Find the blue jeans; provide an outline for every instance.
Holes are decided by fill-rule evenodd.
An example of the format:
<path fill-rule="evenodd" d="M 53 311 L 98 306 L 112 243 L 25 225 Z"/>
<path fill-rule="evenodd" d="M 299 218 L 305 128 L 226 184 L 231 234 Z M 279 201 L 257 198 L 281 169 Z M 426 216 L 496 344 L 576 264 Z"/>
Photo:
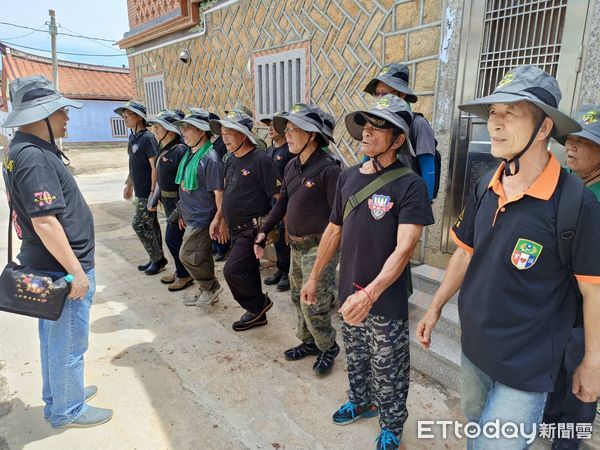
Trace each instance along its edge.
<path fill-rule="evenodd" d="M 42 377 L 43 384 L 42 397 L 45 404 L 44 415 L 50 422 L 53 427 L 61 427 L 78 419 L 88 407 L 84 402 L 84 354 L 88 347 L 89 321 L 90 311 L 96 287 L 95 269 L 91 269 L 87 274 L 89 281 L 89 290 L 83 298 L 75 300 L 67 299 L 61 317 L 56 321 L 39 319 L 39 331 Z M 66 275 L 65 273 L 48 272 L 51 276 L 58 277 Z"/>
<path fill-rule="evenodd" d="M 499 420 L 501 425 L 510 422 L 524 428 L 524 434 L 530 437 L 535 437 L 535 431 L 541 422 L 548 393 L 530 392 L 521 391 L 495 381 L 479 369 L 463 354 L 461 371 L 462 385 L 462 406 L 464 414 L 468 421 L 476 423 L 483 428 L 485 424 Z M 471 450 L 516 450 L 527 449 L 532 444 L 527 442 L 528 438 L 519 433 L 518 437 L 503 437 L 501 433 L 499 439 L 485 437 L 482 432 L 477 438 L 467 440 L 467 449 Z M 509 434 L 514 434 L 511 427 Z"/>

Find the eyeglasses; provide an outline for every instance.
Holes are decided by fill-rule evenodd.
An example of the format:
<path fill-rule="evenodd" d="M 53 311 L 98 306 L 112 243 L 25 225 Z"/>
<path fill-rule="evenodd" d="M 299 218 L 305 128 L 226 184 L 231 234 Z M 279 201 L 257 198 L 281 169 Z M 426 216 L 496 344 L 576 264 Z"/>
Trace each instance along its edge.
<path fill-rule="evenodd" d="M 64 114 L 68 116 L 70 111 L 68 107 L 65 107 L 60 110 L 64 113 Z"/>
<path fill-rule="evenodd" d="M 284 129 L 284 133 L 287 134 L 292 134 L 298 131 L 301 131 L 301 129 L 296 127 L 287 127 Z"/>

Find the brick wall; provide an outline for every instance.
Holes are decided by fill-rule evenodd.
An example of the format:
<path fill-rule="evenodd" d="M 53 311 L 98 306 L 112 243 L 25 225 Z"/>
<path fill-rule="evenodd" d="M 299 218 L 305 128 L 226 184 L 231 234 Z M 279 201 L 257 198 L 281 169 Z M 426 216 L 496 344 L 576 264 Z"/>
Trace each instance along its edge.
<path fill-rule="evenodd" d="M 337 118 L 336 139 L 340 150 L 349 163 L 354 159 L 358 146 L 345 131 L 342 118 L 349 112 L 367 106 L 373 99 L 362 92 L 363 88 L 385 62 L 404 61 L 411 69 L 411 84 L 419 98 L 413 109 L 422 113 L 431 121 L 433 112 L 433 98 L 436 84 L 440 36 L 441 0 L 307 0 L 303 1 L 271 0 L 243 0 L 206 16 L 206 35 L 133 56 L 131 60 L 139 98 L 143 100 L 143 77 L 151 74 L 164 73 L 168 107 L 200 106 L 220 113 L 238 100 L 253 108 L 254 90 L 250 62 L 253 53 L 305 41 L 310 43 L 310 99 Z M 187 48 L 193 57 L 187 66 L 179 61 L 178 54 Z"/>
<path fill-rule="evenodd" d="M 178 9 L 180 5 L 180 0 L 155 0 L 151 1 L 145 0 L 127 0 L 129 24 L 130 29 L 131 29 L 167 14 Z"/>

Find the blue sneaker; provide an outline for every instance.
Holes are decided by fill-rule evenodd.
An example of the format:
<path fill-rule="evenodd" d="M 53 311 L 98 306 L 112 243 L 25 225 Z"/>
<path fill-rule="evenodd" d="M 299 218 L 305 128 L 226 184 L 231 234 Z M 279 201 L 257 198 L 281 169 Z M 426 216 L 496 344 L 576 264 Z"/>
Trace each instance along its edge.
<path fill-rule="evenodd" d="M 341 406 L 339 410 L 334 413 L 332 417 L 333 421 L 336 425 L 348 425 L 362 418 L 369 418 L 377 416 L 379 411 L 375 405 L 371 404 L 366 407 L 361 407 L 350 401 Z"/>
<path fill-rule="evenodd" d="M 73 422 L 60 426 L 55 428 L 87 428 L 103 424 L 111 420 L 113 414 L 113 410 L 89 406 L 86 410 L 78 419 Z"/>
<path fill-rule="evenodd" d="M 400 441 L 394 433 L 389 430 L 382 428 L 380 433 L 376 441 L 377 444 L 376 449 L 379 450 L 397 450 L 400 445 Z"/>
<path fill-rule="evenodd" d="M 87 402 L 86 403 L 90 400 L 95 397 L 98 391 L 97 387 L 95 385 L 91 385 L 84 388 L 84 398 L 85 396 L 84 402 Z M 44 419 L 48 422 L 50 418 L 49 415 L 44 414 Z"/>

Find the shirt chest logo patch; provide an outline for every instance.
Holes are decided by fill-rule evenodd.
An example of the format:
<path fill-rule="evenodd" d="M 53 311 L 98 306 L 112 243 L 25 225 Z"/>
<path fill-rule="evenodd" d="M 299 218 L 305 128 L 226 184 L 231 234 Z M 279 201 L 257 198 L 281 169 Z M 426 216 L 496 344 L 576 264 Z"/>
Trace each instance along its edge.
<path fill-rule="evenodd" d="M 284 158 L 280 155 L 276 155 L 275 159 L 278 161 L 282 160 Z"/>
<path fill-rule="evenodd" d="M 251 174 L 250 170 L 244 168 L 244 169 L 241 170 L 241 174 L 244 176 L 249 176 Z"/>
<path fill-rule="evenodd" d="M 532 241 L 523 238 L 519 238 L 511 255 L 511 262 L 518 270 L 525 270 L 531 268 L 537 261 L 543 249 L 542 245 Z"/>
<path fill-rule="evenodd" d="M 368 200 L 368 205 L 371 212 L 372 217 L 376 220 L 382 219 L 389 210 L 393 207 L 394 203 L 390 201 L 392 199 L 388 196 L 375 194 Z"/>
<path fill-rule="evenodd" d="M 305 183 L 306 188 L 310 189 L 314 187 L 315 185 L 314 181 L 310 180 L 307 180 Z"/>
<path fill-rule="evenodd" d="M 132 153 L 134 153 L 134 154 L 138 151 L 139 147 L 138 144 L 134 144 L 132 147 Z"/>

